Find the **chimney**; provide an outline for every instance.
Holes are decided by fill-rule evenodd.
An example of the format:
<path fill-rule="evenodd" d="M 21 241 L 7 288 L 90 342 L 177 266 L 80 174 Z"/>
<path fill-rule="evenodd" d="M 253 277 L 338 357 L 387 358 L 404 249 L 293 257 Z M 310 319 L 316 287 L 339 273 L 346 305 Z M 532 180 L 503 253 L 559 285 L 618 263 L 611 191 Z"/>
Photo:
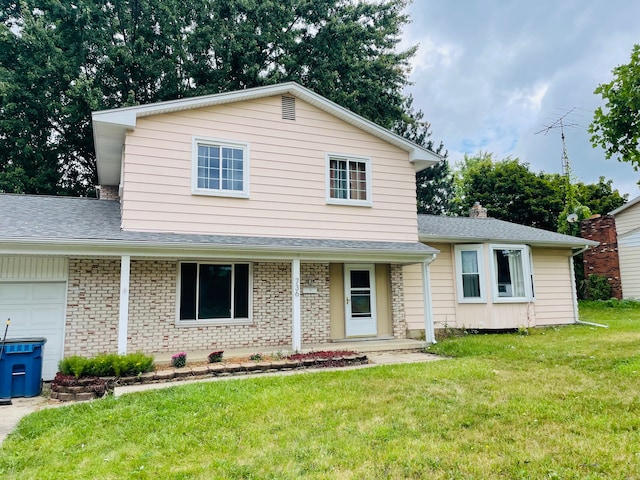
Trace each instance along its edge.
<path fill-rule="evenodd" d="M 469 217 L 472 218 L 487 218 L 487 209 L 481 206 L 480 202 L 475 202 L 472 208 L 470 208 L 469 213 Z"/>

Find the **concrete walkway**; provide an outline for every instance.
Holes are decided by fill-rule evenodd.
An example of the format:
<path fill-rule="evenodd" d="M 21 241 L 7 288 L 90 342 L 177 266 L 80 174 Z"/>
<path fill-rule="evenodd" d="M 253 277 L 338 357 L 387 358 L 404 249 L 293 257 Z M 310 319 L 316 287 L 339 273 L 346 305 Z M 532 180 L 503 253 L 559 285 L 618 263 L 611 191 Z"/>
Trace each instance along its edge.
<path fill-rule="evenodd" d="M 260 373 L 238 376 L 216 377 L 210 377 L 194 380 L 186 380 L 178 382 L 173 382 L 115 387 L 114 395 L 118 397 L 125 394 L 178 386 L 198 382 L 238 380 L 263 376 L 275 376 L 292 375 L 304 373 L 314 373 L 326 371 L 339 370 L 368 368 L 385 365 L 428 362 L 443 359 L 435 355 L 419 352 L 371 352 L 367 353 L 370 363 L 365 365 L 358 365 L 346 367 L 292 370 L 284 372 Z M 29 398 L 12 398 L 12 405 L 6 405 L 0 406 L 0 444 L 17 425 L 21 418 L 40 409 L 68 405 L 61 403 L 51 403 L 47 397 L 40 396 Z"/>

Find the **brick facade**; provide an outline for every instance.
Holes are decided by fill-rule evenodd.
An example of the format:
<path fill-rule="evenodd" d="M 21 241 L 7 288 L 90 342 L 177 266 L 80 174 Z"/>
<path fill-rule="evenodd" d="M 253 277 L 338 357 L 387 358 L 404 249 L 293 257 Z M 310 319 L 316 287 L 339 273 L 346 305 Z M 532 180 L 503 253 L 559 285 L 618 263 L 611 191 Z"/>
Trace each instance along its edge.
<path fill-rule="evenodd" d="M 390 272 L 391 296 L 393 335 L 395 339 L 407 338 L 407 327 L 405 315 L 404 300 L 404 293 L 403 270 L 402 265 L 390 265 Z"/>
<path fill-rule="evenodd" d="M 252 322 L 248 324 L 182 326 L 176 324 L 178 259 L 167 260 L 131 260 L 130 276 L 129 319 L 127 338 L 127 352 L 142 351 L 148 353 L 163 353 L 185 350 L 191 351 L 236 348 L 250 348 L 281 347 L 285 349 L 291 346 L 292 313 L 291 266 L 290 262 L 256 262 L 252 264 Z M 117 352 L 119 305 L 120 259 L 103 259 L 99 260 L 71 259 L 69 270 L 69 286 L 66 325 L 65 355 L 80 355 L 89 356 L 104 352 Z M 301 321 L 303 345 L 325 343 L 330 341 L 330 283 L 329 264 L 301 263 Z M 401 265 L 390 265 L 393 332 L 395 338 L 405 338 L 404 296 Z M 305 286 L 315 289 L 304 293 Z"/>
<path fill-rule="evenodd" d="M 329 292 L 330 284 L 329 264 L 309 264 L 301 263 L 301 318 L 302 340 L 303 345 L 322 343 L 327 343 L 330 339 L 330 296 Z M 304 293 L 304 287 L 312 287 L 317 289 L 317 293 Z"/>
<path fill-rule="evenodd" d="M 70 259 L 68 284 L 64 355 L 68 356 L 75 355 L 90 356 L 103 352 L 117 352 L 119 305 L 120 259 L 100 259 L 96 260 L 82 259 Z"/>
<path fill-rule="evenodd" d="M 584 220 L 581 223 L 581 237 L 587 239 L 600 242 L 599 246 L 590 249 L 584 252 L 583 256 L 584 260 L 584 270 L 585 278 L 592 274 L 606 276 L 611 287 L 611 296 L 622 300 L 622 288 L 620 276 L 617 236 L 615 221 L 614 217 L 610 215 L 605 215 Z"/>

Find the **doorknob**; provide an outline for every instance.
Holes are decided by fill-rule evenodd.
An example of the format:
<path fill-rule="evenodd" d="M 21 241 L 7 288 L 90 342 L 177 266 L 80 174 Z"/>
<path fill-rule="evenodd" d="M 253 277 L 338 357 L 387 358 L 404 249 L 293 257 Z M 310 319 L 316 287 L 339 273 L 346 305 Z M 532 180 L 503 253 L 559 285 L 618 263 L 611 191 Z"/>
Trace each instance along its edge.
<path fill-rule="evenodd" d="M 346 304 L 349 305 L 349 297 L 346 297 Z"/>

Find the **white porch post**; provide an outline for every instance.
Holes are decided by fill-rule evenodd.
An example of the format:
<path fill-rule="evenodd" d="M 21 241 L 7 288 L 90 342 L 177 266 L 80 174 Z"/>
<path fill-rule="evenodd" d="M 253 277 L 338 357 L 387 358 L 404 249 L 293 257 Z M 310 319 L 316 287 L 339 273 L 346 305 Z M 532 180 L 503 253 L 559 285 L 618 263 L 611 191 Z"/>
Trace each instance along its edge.
<path fill-rule="evenodd" d="M 424 317 L 425 331 L 425 338 L 428 343 L 436 344 L 436 342 L 434 330 L 432 304 L 432 299 L 430 277 L 430 263 L 435 260 L 435 255 L 427 261 L 421 264 L 422 268 L 423 290 Z"/>
<path fill-rule="evenodd" d="M 301 351 L 301 319 L 300 296 L 301 292 L 300 279 L 300 259 L 293 259 L 292 262 L 292 336 L 292 351 Z"/>
<path fill-rule="evenodd" d="M 118 354 L 127 354 L 128 315 L 129 313 L 129 296 L 130 274 L 130 256 L 124 254 L 121 258 L 120 287 L 119 320 L 118 327 Z"/>

